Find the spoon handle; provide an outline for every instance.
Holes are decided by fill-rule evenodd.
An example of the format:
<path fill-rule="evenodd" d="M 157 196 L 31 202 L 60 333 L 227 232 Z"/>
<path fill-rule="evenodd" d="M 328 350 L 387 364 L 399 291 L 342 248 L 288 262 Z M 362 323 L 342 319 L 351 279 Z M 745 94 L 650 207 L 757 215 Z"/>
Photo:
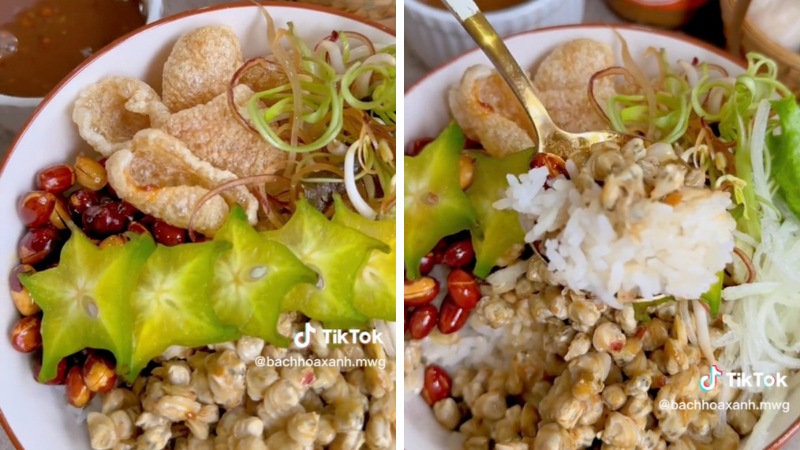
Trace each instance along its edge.
<path fill-rule="evenodd" d="M 500 37 L 473 0 L 442 0 L 456 17 L 468 33 L 489 58 L 515 94 L 522 103 L 537 133 L 538 149 L 541 149 L 543 144 L 556 129 L 544 106 L 536 95 L 529 79 Z"/>

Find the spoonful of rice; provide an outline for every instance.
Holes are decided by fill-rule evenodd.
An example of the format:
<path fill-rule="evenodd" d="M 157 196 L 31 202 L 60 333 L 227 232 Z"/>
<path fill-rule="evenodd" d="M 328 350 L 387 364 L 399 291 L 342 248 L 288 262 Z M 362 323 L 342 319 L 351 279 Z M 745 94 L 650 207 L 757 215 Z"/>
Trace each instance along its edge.
<path fill-rule="evenodd" d="M 563 157 L 571 157 L 579 152 L 586 153 L 593 144 L 610 141 L 622 145 L 634 137 L 630 135 L 613 131 L 598 131 L 579 133 L 571 133 L 563 130 L 556 125 L 537 96 L 530 81 L 500 37 L 473 0 L 442 0 L 478 45 L 489 58 L 495 67 L 511 88 L 525 110 L 536 131 L 537 152 L 545 151 L 557 154 Z"/>

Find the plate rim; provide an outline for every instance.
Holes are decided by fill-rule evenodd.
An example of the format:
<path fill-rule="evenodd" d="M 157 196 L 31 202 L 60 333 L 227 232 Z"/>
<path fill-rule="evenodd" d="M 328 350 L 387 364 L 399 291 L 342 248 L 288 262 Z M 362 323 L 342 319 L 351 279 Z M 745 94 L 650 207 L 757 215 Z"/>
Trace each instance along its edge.
<path fill-rule="evenodd" d="M 22 138 L 27 132 L 32 123 L 37 119 L 43 109 L 47 108 L 54 97 L 79 74 L 96 60 L 111 51 L 130 38 L 151 29 L 190 17 L 216 11 L 243 8 L 253 8 L 257 6 L 262 6 L 269 9 L 295 9 L 316 11 L 352 20 L 374 28 L 396 38 L 396 31 L 378 22 L 356 14 L 316 4 L 273 1 L 261 1 L 257 2 L 243 1 L 225 3 L 184 11 L 177 14 L 165 17 L 136 29 L 116 39 L 85 60 L 75 68 L 47 94 L 15 136 L 5 156 L 0 164 L 0 178 L 3 175 L 12 155 L 16 150 Z M 0 411 L 0 425 L 5 432 L 15 450 L 25 450 L 6 418 L 1 408 Z"/>
<path fill-rule="evenodd" d="M 653 35 L 679 40 L 711 52 L 741 68 L 746 69 L 745 61 L 743 57 L 731 54 L 716 46 L 691 36 L 674 31 L 652 28 L 631 24 L 619 24 L 587 23 L 585 24 L 572 24 L 544 27 L 533 30 L 520 32 L 504 37 L 504 41 L 520 38 L 528 38 L 554 31 L 576 29 L 608 29 L 613 30 L 620 29 L 641 32 Z M 424 76 L 405 89 L 404 98 L 410 95 L 421 85 L 440 73 L 450 69 L 454 65 L 458 64 L 461 60 L 480 53 L 481 49 L 473 49 L 435 67 Z M 783 450 L 785 445 L 800 432 L 800 417 L 798 417 L 775 439 L 766 446 L 764 450 Z"/>

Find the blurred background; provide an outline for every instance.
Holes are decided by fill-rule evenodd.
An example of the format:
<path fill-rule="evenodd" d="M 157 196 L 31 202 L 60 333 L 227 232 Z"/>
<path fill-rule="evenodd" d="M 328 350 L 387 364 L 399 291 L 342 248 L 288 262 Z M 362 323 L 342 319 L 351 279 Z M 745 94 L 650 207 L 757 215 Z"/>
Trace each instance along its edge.
<path fill-rule="evenodd" d="M 485 0 L 484 9 L 493 9 L 486 15 L 501 35 L 508 35 L 546 26 L 580 23 L 618 23 L 656 27 L 690 35 L 719 48 L 742 56 L 748 51 L 757 51 L 770 57 L 780 63 L 782 81 L 797 92 L 800 79 L 800 1 L 796 0 L 528 0 Z M 475 48 L 453 18 L 448 18 L 439 0 L 405 0 L 405 86 L 409 87 L 435 67 L 468 49 Z"/>

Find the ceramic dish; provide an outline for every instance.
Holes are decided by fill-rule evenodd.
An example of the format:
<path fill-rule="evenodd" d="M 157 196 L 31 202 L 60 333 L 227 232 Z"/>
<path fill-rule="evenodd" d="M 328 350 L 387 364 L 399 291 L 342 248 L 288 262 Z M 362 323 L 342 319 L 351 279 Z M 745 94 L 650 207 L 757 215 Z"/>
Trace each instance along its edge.
<path fill-rule="evenodd" d="M 648 47 L 664 48 L 671 60 L 683 60 L 690 61 L 694 58 L 721 66 L 732 75 L 741 74 L 744 70 L 740 64 L 720 51 L 698 41 L 675 34 L 630 27 L 610 27 L 601 25 L 591 26 L 558 27 L 520 34 L 505 40 L 507 44 L 524 69 L 529 69 L 558 45 L 567 41 L 580 38 L 589 38 L 612 45 L 617 53 L 620 47 L 615 31 L 620 33 L 627 41 L 632 54 L 636 58 Z M 472 51 L 439 68 L 417 83 L 407 89 L 404 102 L 406 110 L 416 112 L 404 116 L 406 149 L 415 139 L 438 135 L 451 119 L 447 99 L 447 93 L 451 86 L 457 83 L 468 68 L 476 64 L 489 64 L 488 60 L 480 51 Z M 441 449 L 462 448 L 459 435 L 448 432 L 437 423 L 430 408 L 418 394 L 405 393 L 405 449 Z M 793 437 L 800 427 L 800 393 L 795 390 L 786 398 L 790 403 L 789 413 L 777 415 L 776 419 L 769 424 L 767 441 L 769 450 L 796 448 L 800 445 Z"/>
<path fill-rule="evenodd" d="M 466 51 L 477 47 L 449 11 L 433 7 L 420 0 L 408 0 L 403 3 L 408 20 L 405 22 L 407 41 L 410 50 L 429 67 L 435 67 Z M 488 19 L 502 37 L 528 30 L 552 26 L 579 23 L 583 17 L 585 0 L 537 0 L 523 2 L 512 7 L 486 13 Z"/>
<path fill-rule="evenodd" d="M 37 106 L 44 100 L 40 97 L 31 98 L 10 96 L 0 94 L 0 127 L 7 128 L 16 131 L 22 126 Z M 147 24 L 157 21 L 163 17 L 164 6 L 162 0 L 144 0 L 142 3 L 146 12 L 146 22 Z"/>
<path fill-rule="evenodd" d="M 21 195 L 32 188 L 35 173 L 44 166 L 71 160 L 77 152 L 88 150 L 71 119 L 72 104 L 82 89 L 109 74 L 141 78 L 160 90 L 161 70 L 173 44 L 184 33 L 206 25 L 228 25 L 238 34 L 245 57 L 267 53 L 264 20 L 256 6 L 250 3 L 232 3 L 181 14 L 150 25 L 112 44 L 82 64 L 45 99 L 20 133 L 4 161 L 0 175 L 0 189 L 4 194 L 0 202 L 0 210 L 9 218 L 0 241 L 0 271 L 7 275 L 14 265 L 17 243 L 24 229 L 17 219 L 16 206 Z M 34 381 L 31 370 L 32 358 L 15 351 L 6 338 L 0 345 L 0 358 L 4 363 L 5 381 L 0 398 L 3 426 L 17 449 L 76 449 L 89 448 L 86 425 L 78 422 L 78 414 L 65 403 L 63 387 L 45 386 Z M 375 42 L 392 43 L 395 37 L 390 30 L 351 15 L 337 13 L 321 7 L 293 4 L 265 2 L 277 25 L 284 26 L 291 21 L 302 24 L 298 29 L 299 34 L 306 42 L 317 41 L 338 28 L 361 32 Z M 8 277 L 4 275 L 0 287 L 0 311 L 6 331 L 10 331 L 17 313 L 9 295 Z"/>

